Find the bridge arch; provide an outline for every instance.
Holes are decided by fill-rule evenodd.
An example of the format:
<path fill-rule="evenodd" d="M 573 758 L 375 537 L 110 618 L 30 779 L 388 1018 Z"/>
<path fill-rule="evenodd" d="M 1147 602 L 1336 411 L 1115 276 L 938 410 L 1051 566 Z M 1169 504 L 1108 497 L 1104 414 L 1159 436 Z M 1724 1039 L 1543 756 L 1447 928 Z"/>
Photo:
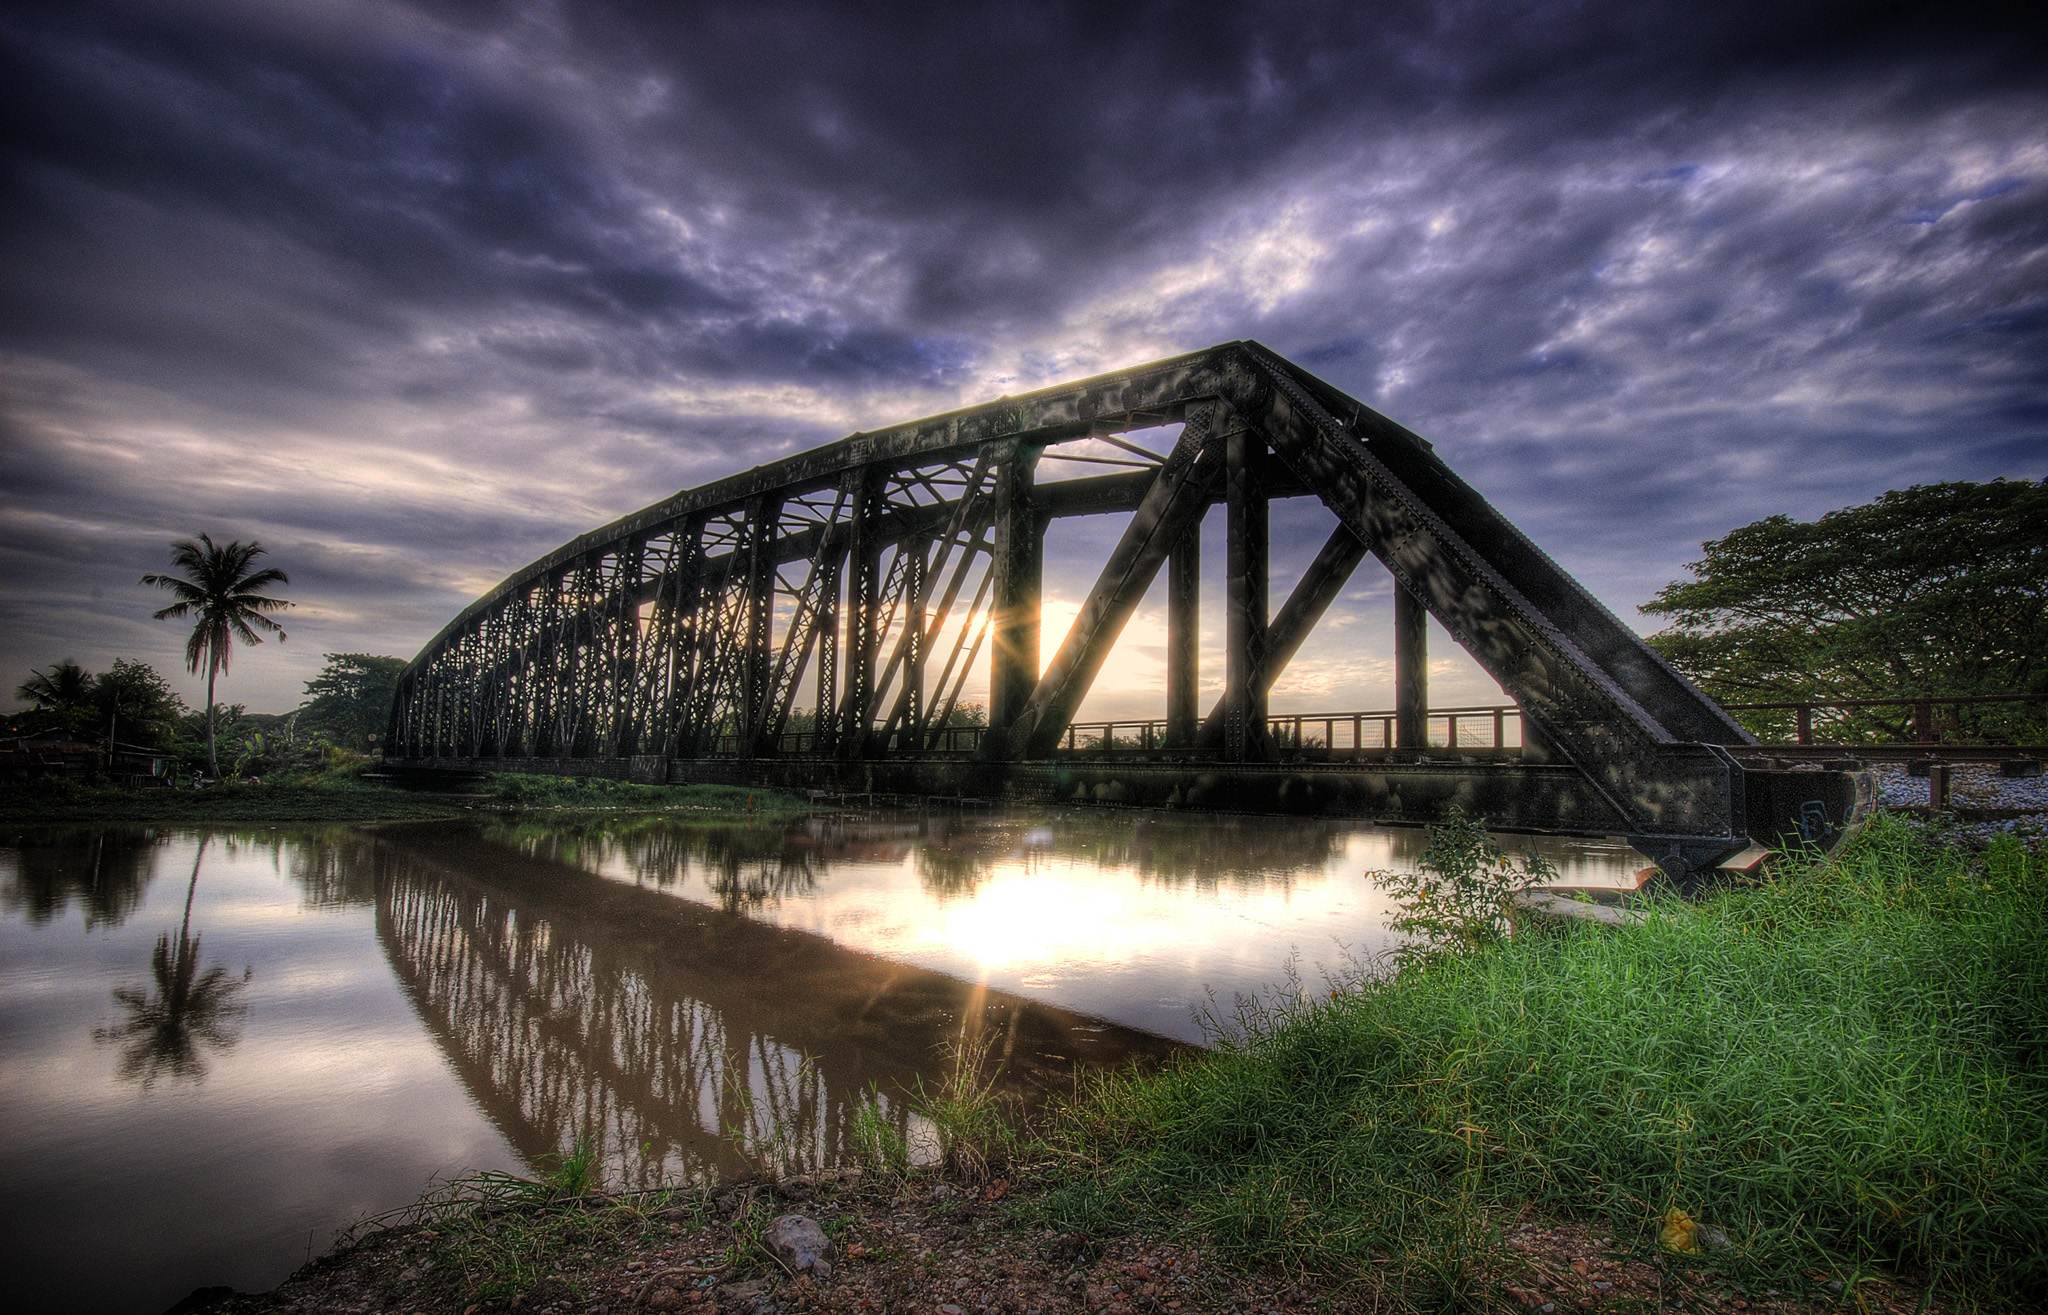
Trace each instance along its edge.
<path fill-rule="evenodd" d="M 1749 735 L 1442 462 L 1428 442 L 1256 343 L 1238 342 L 862 434 L 676 494 L 573 540 L 510 577 L 455 617 L 406 668 L 394 706 L 386 755 L 402 764 L 899 790 L 1288 809 L 1426 822 L 1456 804 L 1506 826 L 1624 835 L 1676 876 L 1701 872 L 1760 839 L 1832 837 L 1868 806 L 1867 779 L 1772 761 Z M 1276 739 L 1266 697 L 1274 680 L 1368 554 L 1396 578 L 1396 702 L 1381 744 L 1364 745 L 1362 714 L 1346 756 Z M 1168 714 L 1129 753 L 1073 758 L 1073 718 L 1125 623 L 1163 570 L 1168 575 Z M 1518 751 L 1476 755 L 1430 743 L 1424 618 L 1433 617 L 1506 692 L 1522 732 Z M 1046 527 L 1066 515 L 1130 513 L 1060 650 L 1040 669 L 1038 629 Z M 1226 677 L 1223 698 L 1203 716 L 1194 696 L 1195 540 L 1204 514 L 1221 504 L 1227 524 Z M 1277 612 L 1266 597 L 1269 501 L 1307 494 L 1320 499 L 1338 526 Z M 958 726 L 959 696 L 984 644 L 990 653 L 988 726 Z M 1129 436 L 1166 425 L 1180 430 L 1164 453 Z"/>

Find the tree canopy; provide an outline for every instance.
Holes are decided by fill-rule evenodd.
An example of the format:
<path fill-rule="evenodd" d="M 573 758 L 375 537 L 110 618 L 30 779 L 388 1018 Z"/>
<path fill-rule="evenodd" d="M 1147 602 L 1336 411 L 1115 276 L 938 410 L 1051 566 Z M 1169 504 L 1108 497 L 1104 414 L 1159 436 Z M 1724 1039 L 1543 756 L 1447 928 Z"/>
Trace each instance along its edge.
<path fill-rule="evenodd" d="M 32 703 L 31 724 L 59 728 L 93 742 L 109 739 L 161 748 L 175 742 L 187 710 L 182 700 L 149 663 L 118 658 L 108 672 L 94 674 L 68 658 L 36 671 L 16 691 L 16 696 Z"/>
<path fill-rule="evenodd" d="M 328 653 L 322 671 L 305 685 L 308 700 L 301 709 L 300 731 L 325 733 L 335 744 L 354 749 L 368 749 L 385 730 L 405 659 L 360 653 Z"/>
<path fill-rule="evenodd" d="M 128 659 L 117 659 L 110 670 L 96 678 L 94 693 L 94 714 L 98 727 L 120 741 L 158 747 L 172 745 L 178 735 L 182 718 L 189 712 L 182 700 L 169 686 L 160 673 L 147 663 Z"/>
<path fill-rule="evenodd" d="M 29 678 L 16 688 L 16 696 L 30 704 L 34 712 L 50 722 L 75 731 L 92 711 L 95 677 L 74 660 L 67 657 L 42 669 L 32 670 Z"/>
<path fill-rule="evenodd" d="M 257 568 L 253 563 L 267 552 L 260 543 L 233 541 L 218 546 L 204 533 L 196 540 L 179 540 L 172 543 L 171 561 L 178 574 L 147 574 L 140 582 L 169 591 L 176 601 L 153 614 L 156 620 L 192 618 L 194 625 L 185 650 L 189 670 L 196 673 L 204 666 L 207 676 L 207 751 L 210 770 L 219 777 L 215 719 L 215 681 L 229 667 L 235 642 L 254 645 L 262 642 L 258 629 L 276 634 L 281 643 L 287 634 L 268 614 L 289 609 L 293 604 L 260 591 L 275 584 L 289 583 L 287 574 L 275 568 Z"/>
<path fill-rule="evenodd" d="M 1804 522 L 1778 514 L 1703 544 L 1704 556 L 1687 567 L 1693 578 L 1668 585 L 1641 609 L 1672 623 L 1649 640 L 1666 658 L 1722 701 L 1741 702 L 2048 691 L 2048 481 L 1922 484 Z M 1987 731 L 2014 714 L 1982 713 Z"/>

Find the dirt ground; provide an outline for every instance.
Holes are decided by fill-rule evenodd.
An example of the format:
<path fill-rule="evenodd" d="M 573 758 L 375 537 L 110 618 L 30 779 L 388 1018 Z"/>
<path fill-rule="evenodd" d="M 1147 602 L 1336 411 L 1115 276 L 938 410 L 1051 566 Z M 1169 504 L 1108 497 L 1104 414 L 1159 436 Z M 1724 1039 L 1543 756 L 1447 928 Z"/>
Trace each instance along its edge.
<path fill-rule="evenodd" d="M 1243 1268 L 1187 1241 L 1139 1236 L 1095 1239 L 1034 1226 L 1013 1207 L 1033 1190 L 1000 1179 L 977 1188 L 920 1179 L 882 1184 L 838 1177 L 738 1187 L 684 1201 L 585 1205 L 534 1217 L 413 1222 L 379 1230 L 304 1268 L 270 1294 L 199 1293 L 179 1309 L 245 1315 L 285 1312 L 446 1312 L 451 1315 L 681 1312 L 698 1315 L 779 1315 L 800 1312 L 928 1312 L 934 1315 L 1283 1313 L 1428 1309 L 1515 1311 L 1884 1312 L 1921 1310 L 1916 1292 L 1874 1281 L 1846 1291 L 1817 1277 L 1803 1293 L 1748 1292 L 1691 1258 L 1627 1252 L 1608 1237 L 1585 1227 L 1512 1220 L 1454 1290 L 1393 1265 L 1346 1279 Z M 763 1224 L 784 1213 L 816 1219 L 833 1242 L 829 1276 L 792 1273 L 756 1240 Z"/>

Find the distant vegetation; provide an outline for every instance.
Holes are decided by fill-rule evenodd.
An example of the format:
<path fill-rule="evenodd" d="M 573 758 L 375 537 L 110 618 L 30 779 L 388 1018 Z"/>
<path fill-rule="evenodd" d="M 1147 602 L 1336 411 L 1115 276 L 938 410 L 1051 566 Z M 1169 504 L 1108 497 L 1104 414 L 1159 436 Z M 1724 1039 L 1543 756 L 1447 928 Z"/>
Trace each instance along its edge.
<path fill-rule="evenodd" d="M 1804 523 L 1782 515 L 1762 519 L 1705 544 L 1703 557 L 1689 566 L 1693 578 L 1668 585 L 1641 609 L 1672 622 L 1649 642 L 1722 702 L 1762 702 L 1991 693 L 2048 694 L 2048 480 L 1918 485 Z M 2045 737 L 2041 709 L 2005 706 L 1958 709 L 1956 730 L 1980 739 L 2039 743 Z M 1901 709 L 1853 717 L 1845 729 L 1895 737 L 1906 729 Z M 1787 738 L 1790 714 L 1758 714 L 1753 729 L 1771 738 Z"/>
<path fill-rule="evenodd" d="M 168 752 L 185 772 L 206 774 L 217 780 L 267 776 L 282 771 L 313 777 L 350 768 L 376 747 L 385 728 L 404 659 L 361 653 L 328 653 L 322 671 L 306 685 L 306 702 L 285 714 L 253 714 L 240 704 L 221 705 L 214 700 L 218 678 L 228 672 L 235 646 L 262 643 L 262 631 L 284 640 L 286 633 L 272 617 L 294 605 L 262 591 L 290 581 L 283 570 L 255 565 L 267 552 L 257 541 L 217 543 L 206 534 L 172 544 L 173 573 L 144 575 L 142 583 L 170 591 L 175 600 L 154 618 L 192 621 L 185 654 L 189 670 L 207 674 L 207 700 L 203 709 L 190 709 L 150 664 L 123 658 L 105 672 L 92 673 L 70 657 L 33 671 L 14 691 L 29 709 L 8 718 L 8 733 L 15 736 L 59 732 L 112 753 L 117 746 Z"/>
<path fill-rule="evenodd" d="M 307 702 L 285 714 L 252 714 L 238 703 L 217 707 L 213 718 L 217 750 L 208 750 L 206 713 L 189 708 L 149 664 L 120 658 L 107 673 L 92 673 L 68 658 L 35 672 L 14 691 L 31 709 L 9 719 L 19 735 L 58 729 L 90 744 L 130 745 L 169 752 L 187 773 L 208 769 L 217 756 L 226 780 L 287 771 L 322 771 L 363 758 L 381 737 L 402 659 L 361 654 L 328 654 L 321 673 L 307 684 Z"/>

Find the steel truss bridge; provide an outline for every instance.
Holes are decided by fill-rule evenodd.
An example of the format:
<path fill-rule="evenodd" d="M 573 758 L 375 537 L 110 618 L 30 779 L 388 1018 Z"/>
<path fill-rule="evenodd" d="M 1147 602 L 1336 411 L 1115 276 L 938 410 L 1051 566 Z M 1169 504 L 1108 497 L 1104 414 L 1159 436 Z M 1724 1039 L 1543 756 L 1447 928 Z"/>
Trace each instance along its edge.
<path fill-rule="evenodd" d="M 1827 843 L 1870 805 L 1868 776 L 1773 757 L 1440 460 L 1427 441 L 1255 343 L 1240 342 L 863 434 L 677 494 L 562 545 L 467 607 L 422 649 L 402 677 L 386 747 L 393 764 L 936 794 L 1305 812 L 1423 823 L 1456 805 L 1503 828 L 1622 835 L 1681 881 L 1786 835 Z M 1335 715 L 1319 744 L 1270 712 L 1269 689 L 1369 554 L 1394 575 L 1394 709 Z M 1167 576 L 1167 687 L 1164 719 L 1101 732 L 1098 754 L 1085 752 L 1073 717 L 1120 633 L 1162 570 Z M 1039 634 L 1045 536 L 1054 521 L 1106 512 L 1130 515 L 1058 652 L 1040 669 Z M 1427 698 L 1426 617 L 1434 617 L 1513 700 L 1489 716 L 1483 745 L 1435 739 Z M 1225 692 L 1205 711 L 1196 698 L 1201 521 L 1216 504 L 1227 508 Z M 1276 499 L 1317 497 L 1338 523 L 1277 611 L 1268 598 L 1269 505 Z M 961 726 L 960 695 L 985 646 L 990 654 L 987 726 Z M 1133 436 L 1179 426 L 1163 451 Z M 1513 716 L 1516 744 L 1492 731 Z"/>

